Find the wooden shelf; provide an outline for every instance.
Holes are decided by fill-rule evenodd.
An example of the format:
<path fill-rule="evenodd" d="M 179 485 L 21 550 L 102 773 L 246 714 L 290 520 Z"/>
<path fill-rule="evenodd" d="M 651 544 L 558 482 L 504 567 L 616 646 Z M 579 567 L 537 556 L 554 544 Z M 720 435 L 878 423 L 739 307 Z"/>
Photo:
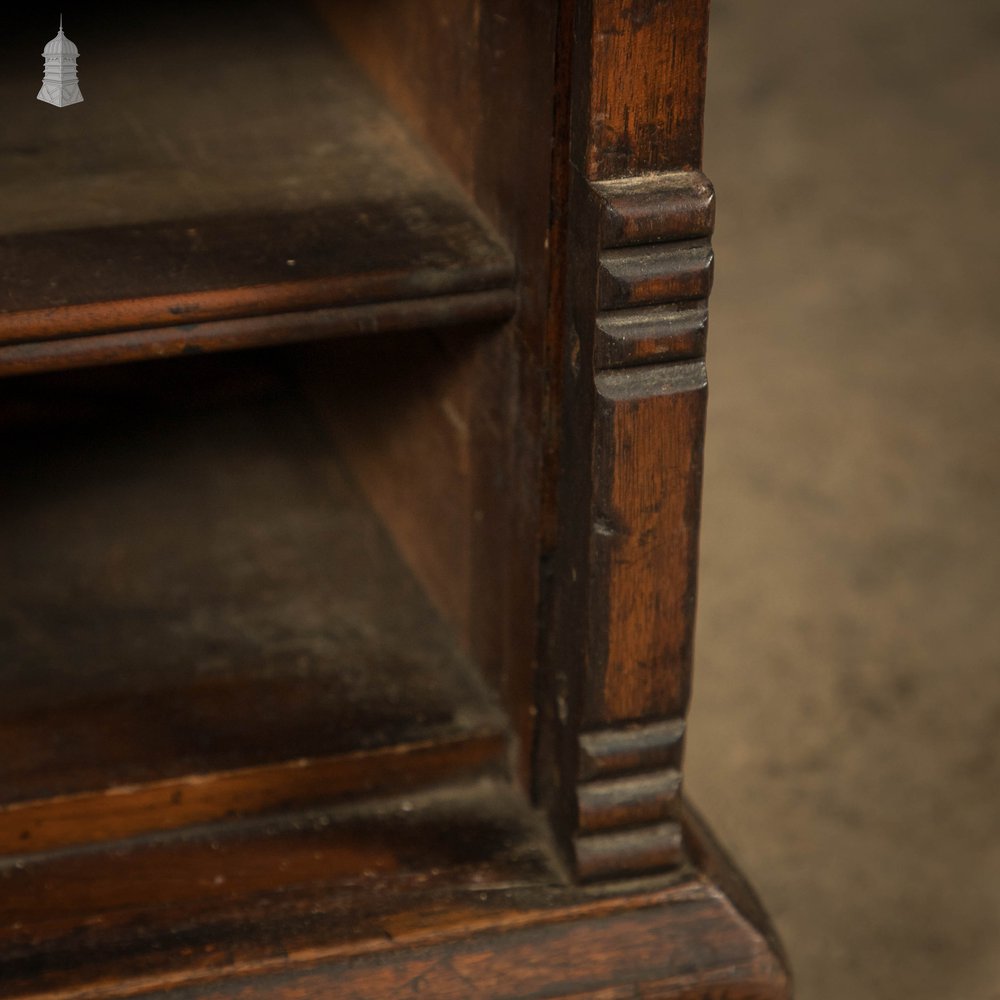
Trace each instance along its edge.
<path fill-rule="evenodd" d="M 123 379 L 85 382 L 68 373 L 11 383 L 0 418 L 4 487 L 0 495 L 0 790 L 0 854 L 28 852 L 367 793 L 413 786 L 498 766 L 505 756 L 505 722 L 492 696 L 402 563 L 389 539 L 330 453 L 330 445 L 282 378 L 276 357 L 263 369 L 244 353 L 240 365 L 206 358 L 122 371 Z"/>
<path fill-rule="evenodd" d="M 26 66 L 12 58 L 0 70 L 0 98 L 7 112 L 0 178 L 6 197 L 0 228 L 0 375 L 321 338 L 341 334 L 504 319 L 514 310 L 511 256 L 442 168 L 411 138 L 329 38 L 318 17 L 296 6 L 258 3 L 161 5 L 125 19 L 98 18 L 100 31 L 83 19 L 72 34 L 79 47 L 83 103 L 62 110 L 22 97 Z M 31 20 L 10 50 L 36 52 L 38 23 Z"/>

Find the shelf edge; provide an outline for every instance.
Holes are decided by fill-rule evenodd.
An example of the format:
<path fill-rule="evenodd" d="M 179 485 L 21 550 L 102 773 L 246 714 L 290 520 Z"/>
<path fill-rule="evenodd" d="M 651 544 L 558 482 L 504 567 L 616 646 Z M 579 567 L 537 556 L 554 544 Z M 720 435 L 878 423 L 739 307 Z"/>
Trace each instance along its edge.
<path fill-rule="evenodd" d="M 516 294 L 510 287 L 489 290 L 343 307 L 336 307 L 173 326 L 164 326 L 6 345 L 0 345 L 0 377 L 72 368 L 99 366 L 187 355 L 299 343 L 338 337 L 477 323 L 502 323 L 516 310 Z"/>

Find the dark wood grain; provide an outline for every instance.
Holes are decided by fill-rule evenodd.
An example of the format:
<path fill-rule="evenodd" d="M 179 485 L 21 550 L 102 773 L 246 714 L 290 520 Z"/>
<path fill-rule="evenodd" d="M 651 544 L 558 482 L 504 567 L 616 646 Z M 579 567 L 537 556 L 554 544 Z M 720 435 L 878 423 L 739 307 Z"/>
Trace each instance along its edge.
<path fill-rule="evenodd" d="M 594 648 L 586 684 L 583 716 L 587 726 L 654 717 L 670 717 L 683 713 L 687 703 L 693 635 L 697 541 L 706 394 L 706 371 L 700 361 L 626 369 L 598 374 L 594 453 L 595 501 L 592 534 L 592 623 Z"/>
<path fill-rule="evenodd" d="M 11 449 L 3 489 L 3 627 L 15 637 L 6 728 L 13 771 L 0 829 L 13 851 L 27 830 L 41 849 L 0 857 L 0 996 L 37 998 L 393 997 L 786 1000 L 790 985 L 780 949 L 755 900 L 683 805 L 680 790 L 693 623 L 713 192 L 699 169 L 708 0 L 316 1 L 343 51 L 297 6 L 225 2 L 115 18 L 105 38 L 77 36 L 94 67 L 79 114 L 38 119 L 18 103 L 0 172 L 12 209 L 0 222 L 0 245 L 30 251 L 8 293 L 25 332 L 0 345 L 10 372 L 180 353 L 177 361 L 7 380 L 0 395 L 0 426 Z M 194 353 L 296 340 L 312 343 L 251 356 L 253 375 Z M 315 427 L 289 392 L 286 364 L 320 417 Z M 170 84 L 133 87 L 151 65 L 175 68 Z M 212 370 L 200 385 L 180 373 Z"/>
<path fill-rule="evenodd" d="M 13 343 L 148 326 L 165 326 L 342 305 L 347 306 L 479 291 L 509 284 L 512 264 L 505 250 L 491 238 L 458 197 L 415 192 L 394 202 L 321 207 L 302 212 L 191 219 L 118 228 L 20 234 L 0 238 L 0 263 L 5 277 L 0 316 L 0 342 Z"/>
<path fill-rule="evenodd" d="M 701 240 L 670 244 L 607 250 L 603 253 L 600 260 L 598 302 L 600 309 L 614 309 L 706 298 L 711 288 L 714 258 L 710 244 Z"/>
<path fill-rule="evenodd" d="M 13 113 L 5 120 L 5 143 L 17 152 L 0 161 L 7 199 L 0 221 L 0 345 L 227 320 L 225 332 L 138 334 L 80 348 L 14 351 L 7 370 L 150 357 L 191 349 L 226 350 L 242 345 L 238 320 L 313 309 L 353 308 L 338 324 L 358 332 L 379 330 L 385 311 L 357 312 L 358 307 L 441 297 L 434 309 L 419 306 L 410 312 L 410 325 L 507 317 L 512 301 L 480 294 L 512 285 L 512 257 L 459 188 L 355 73 L 314 17 L 292 4 L 277 19 L 270 5 L 256 2 L 226 11 L 226 5 L 167 5 L 131 22 L 131 38 L 113 29 L 96 43 L 88 61 L 88 92 L 93 95 L 68 116 L 43 115 L 13 94 L 23 84 L 6 59 L 0 89 Z M 263 338 L 260 324 L 248 323 L 244 332 L 251 347 L 281 339 L 273 325 Z M 148 79 L 147 65 L 170 66 L 169 84 Z M 405 322 L 406 309 L 390 311 L 395 327 Z M 311 322 L 308 333 L 318 337 L 323 323 Z"/>
<path fill-rule="evenodd" d="M 17 802 L 0 806 L 0 856 L 24 855 L 85 845 L 118 841 L 154 832 L 192 827 L 240 817 L 271 814 L 376 795 L 418 789 L 448 780 L 481 773 L 501 773 L 505 768 L 506 734 L 483 729 L 479 734 L 439 736 L 419 744 L 397 744 L 330 756 L 301 757 L 288 762 L 212 771 Z M 90 727 L 104 723 L 112 729 L 121 725 L 120 713 L 130 710 L 120 705 L 119 714 L 106 720 L 84 717 Z M 98 780 L 106 781 L 114 774 L 109 767 Z"/>
<path fill-rule="evenodd" d="M 342 459 L 367 496 L 375 513 L 391 528 L 398 551 L 462 642 L 468 649 L 474 583 L 473 538 L 476 503 L 473 494 L 473 471 L 476 458 L 470 417 L 472 377 L 483 333 L 461 328 L 450 335 L 437 330 L 434 334 L 385 336 L 376 343 L 366 337 L 318 346 L 302 353 L 303 382 L 321 420 Z M 385 364 L 387 350 L 394 363 Z"/>
<path fill-rule="evenodd" d="M 574 854 L 577 876 L 585 882 L 626 878 L 630 876 L 651 875 L 667 870 L 678 868 L 684 861 L 683 839 L 679 822 L 659 822 L 635 827 L 626 825 L 601 833 L 591 833 L 581 830 L 574 837 Z"/>

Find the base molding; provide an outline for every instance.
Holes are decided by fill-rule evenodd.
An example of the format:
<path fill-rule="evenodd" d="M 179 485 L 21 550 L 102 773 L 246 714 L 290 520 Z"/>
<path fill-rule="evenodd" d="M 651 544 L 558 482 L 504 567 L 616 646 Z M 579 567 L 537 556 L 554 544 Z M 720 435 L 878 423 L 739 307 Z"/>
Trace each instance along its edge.
<path fill-rule="evenodd" d="M 642 997 L 687 1000 L 784 1000 L 790 996 L 789 976 L 779 943 L 752 892 L 693 810 L 683 804 L 680 814 L 688 862 L 664 875 L 580 886 L 567 883 L 540 818 L 505 780 L 499 777 L 271 824 L 254 821 L 224 835 L 215 828 L 6 864 L 0 872 L 7 895 L 0 921 L 0 997 L 45 1000 L 107 1000 L 138 996 L 180 1000 L 301 1000 L 326 997 L 371 1000 L 416 996 L 447 1000 L 579 997 L 608 1000 Z"/>

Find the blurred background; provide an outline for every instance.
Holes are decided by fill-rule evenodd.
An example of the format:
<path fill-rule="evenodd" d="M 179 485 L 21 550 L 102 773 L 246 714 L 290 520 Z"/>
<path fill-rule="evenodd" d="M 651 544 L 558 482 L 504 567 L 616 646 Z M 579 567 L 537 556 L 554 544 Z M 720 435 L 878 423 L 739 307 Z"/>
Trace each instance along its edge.
<path fill-rule="evenodd" d="M 1000 227 L 1000 4 L 986 0 L 713 1 L 705 167 L 718 193 L 717 265 L 709 353 L 711 381 L 695 692 L 688 749 L 688 790 L 757 887 L 789 951 L 801 1000 L 1000 999 Z"/>

